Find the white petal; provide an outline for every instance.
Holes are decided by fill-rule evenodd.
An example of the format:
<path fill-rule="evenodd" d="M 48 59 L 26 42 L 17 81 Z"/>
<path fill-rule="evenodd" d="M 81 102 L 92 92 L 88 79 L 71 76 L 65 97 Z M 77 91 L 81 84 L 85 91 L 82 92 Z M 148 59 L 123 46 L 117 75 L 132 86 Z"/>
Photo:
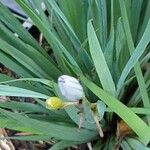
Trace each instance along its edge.
<path fill-rule="evenodd" d="M 59 77 L 58 80 L 58 86 L 63 96 L 65 96 L 68 100 L 73 101 L 80 100 L 84 95 L 83 89 L 79 82 L 76 78 L 70 76 L 64 75 L 63 75 Z"/>

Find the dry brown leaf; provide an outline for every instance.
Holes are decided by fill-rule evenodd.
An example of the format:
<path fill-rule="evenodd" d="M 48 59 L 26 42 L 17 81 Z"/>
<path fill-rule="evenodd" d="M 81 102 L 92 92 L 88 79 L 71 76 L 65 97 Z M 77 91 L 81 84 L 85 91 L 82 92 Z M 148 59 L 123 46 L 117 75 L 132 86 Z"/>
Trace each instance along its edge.
<path fill-rule="evenodd" d="M 132 130 L 122 119 L 121 121 L 117 123 L 117 132 L 116 133 L 117 139 L 121 139 L 128 135 L 132 134 Z"/>
<path fill-rule="evenodd" d="M 27 132 L 29 133 L 25 132 L 22 132 L 14 134 L 17 136 L 28 136 L 33 134 L 31 133 Z"/>
<path fill-rule="evenodd" d="M 0 140 L 0 149 L 3 150 L 15 150 L 15 149 L 11 141 L 9 140 L 3 139 L 5 140 Z M 3 137 L 7 137 L 8 136 L 5 130 L 6 129 L 1 129 L 0 127 L 0 137 L 2 138 Z"/>

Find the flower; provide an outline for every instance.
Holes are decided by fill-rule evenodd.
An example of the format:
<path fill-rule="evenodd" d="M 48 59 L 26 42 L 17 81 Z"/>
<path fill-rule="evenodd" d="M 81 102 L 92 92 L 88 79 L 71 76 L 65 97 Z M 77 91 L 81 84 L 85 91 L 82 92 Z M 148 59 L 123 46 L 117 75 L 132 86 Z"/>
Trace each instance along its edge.
<path fill-rule="evenodd" d="M 48 98 L 45 102 L 46 108 L 51 109 L 59 109 L 63 108 L 64 104 L 64 102 L 60 99 L 57 97 L 52 97 Z"/>
<path fill-rule="evenodd" d="M 83 88 L 77 79 L 73 77 L 67 75 L 63 75 L 59 77 L 58 80 L 58 86 L 62 95 L 68 100 L 71 101 L 77 101 L 83 98 L 84 96 Z"/>
<path fill-rule="evenodd" d="M 63 102 L 62 100 L 57 97 L 49 97 L 45 102 L 45 104 L 46 108 L 51 109 L 63 109 L 70 106 L 76 106 L 74 105 L 78 106 L 79 104 L 79 102 L 78 101 L 68 102 Z"/>

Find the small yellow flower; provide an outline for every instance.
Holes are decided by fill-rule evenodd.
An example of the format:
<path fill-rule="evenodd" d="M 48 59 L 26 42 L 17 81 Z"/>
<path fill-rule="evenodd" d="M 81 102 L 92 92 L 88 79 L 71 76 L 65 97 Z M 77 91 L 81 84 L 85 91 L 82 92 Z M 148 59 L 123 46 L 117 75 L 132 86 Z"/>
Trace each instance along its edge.
<path fill-rule="evenodd" d="M 64 102 L 60 99 L 57 97 L 51 97 L 47 99 L 45 103 L 46 107 L 46 108 L 51 109 L 59 109 L 63 108 L 64 104 Z"/>

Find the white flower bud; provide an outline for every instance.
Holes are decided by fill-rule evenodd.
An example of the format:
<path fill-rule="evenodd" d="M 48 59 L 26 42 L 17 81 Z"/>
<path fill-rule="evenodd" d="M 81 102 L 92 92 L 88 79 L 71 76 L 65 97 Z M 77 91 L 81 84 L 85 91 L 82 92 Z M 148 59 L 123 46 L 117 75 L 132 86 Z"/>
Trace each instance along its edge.
<path fill-rule="evenodd" d="M 81 85 L 77 79 L 73 77 L 67 75 L 63 75 L 59 77 L 58 80 L 58 86 L 62 94 L 67 100 L 72 101 L 77 101 L 84 97 L 84 94 L 83 89 Z"/>

